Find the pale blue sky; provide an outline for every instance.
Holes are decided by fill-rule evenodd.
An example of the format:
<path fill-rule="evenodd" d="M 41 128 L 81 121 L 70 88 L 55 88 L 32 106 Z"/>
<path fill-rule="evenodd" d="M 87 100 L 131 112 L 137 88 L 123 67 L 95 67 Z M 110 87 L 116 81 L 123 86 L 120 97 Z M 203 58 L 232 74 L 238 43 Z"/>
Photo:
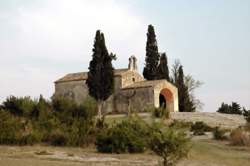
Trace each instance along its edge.
<path fill-rule="evenodd" d="M 36 0 L 0 0 L 0 101 L 4 100 L 6 96 L 13 95 L 21 96 L 28 95 L 35 97 L 41 93 L 46 97 L 50 97 L 54 90 L 53 81 L 67 73 L 87 70 L 96 29 L 100 29 L 104 32 L 108 49 L 118 54 L 118 59 L 114 64 L 116 68 L 126 67 L 128 57 L 133 54 L 137 56 L 140 70 L 142 70 L 144 62 L 147 24 L 154 24 L 160 52 L 167 52 L 170 67 L 175 59 L 179 59 L 184 67 L 184 72 L 205 83 L 196 93 L 197 97 L 205 104 L 204 111 L 215 111 L 222 101 L 227 102 L 236 101 L 250 109 L 250 7 L 250 0 L 157 0 L 153 1 L 139 0 L 108 0 L 104 1 L 98 0 L 46 0 L 42 1 Z"/>

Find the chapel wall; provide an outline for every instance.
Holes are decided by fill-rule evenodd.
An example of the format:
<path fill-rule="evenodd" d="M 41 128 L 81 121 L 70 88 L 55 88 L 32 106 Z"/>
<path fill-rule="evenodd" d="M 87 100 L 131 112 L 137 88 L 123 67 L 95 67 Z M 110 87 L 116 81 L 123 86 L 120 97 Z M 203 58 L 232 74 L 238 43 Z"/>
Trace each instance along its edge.
<path fill-rule="evenodd" d="M 144 111 L 147 108 L 154 106 L 154 100 L 153 102 L 154 96 L 153 88 L 151 87 L 147 87 L 145 88 L 127 89 L 123 90 L 118 94 L 115 97 L 115 110 L 118 112 L 127 112 L 128 110 L 128 102 L 129 97 L 130 97 L 131 107 L 134 110 L 132 111 L 140 112 Z M 134 95 L 134 91 L 135 91 L 135 95 Z M 132 97 L 131 97 L 132 95 L 134 96 Z"/>
<path fill-rule="evenodd" d="M 121 81 L 122 87 L 125 87 L 131 85 L 136 82 L 143 81 L 144 79 L 142 76 L 135 71 L 131 71 L 129 72 L 128 72 L 122 76 L 122 80 Z"/>
<path fill-rule="evenodd" d="M 88 88 L 86 84 L 86 80 L 79 80 L 81 81 L 76 81 L 60 82 L 55 84 L 55 90 L 54 97 L 59 97 L 68 98 L 73 100 L 77 102 L 75 103 L 81 104 L 85 100 L 88 95 Z"/>

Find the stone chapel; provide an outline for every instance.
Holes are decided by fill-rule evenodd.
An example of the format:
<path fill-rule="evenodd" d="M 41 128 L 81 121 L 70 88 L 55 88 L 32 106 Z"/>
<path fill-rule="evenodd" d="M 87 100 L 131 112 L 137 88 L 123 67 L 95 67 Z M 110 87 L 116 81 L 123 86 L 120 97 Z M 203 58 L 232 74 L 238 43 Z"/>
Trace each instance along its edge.
<path fill-rule="evenodd" d="M 150 107 L 158 107 L 162 106 L 166 107 L 170 111 L 178 111 L 178 91 L 176 87 L 172 84 L 166 80 L 146 80 L 138 73 L 137 68 L 137 60 L 135 56 L 130 56 L 129 61 L 128 68 L 114 70 L 114 79 L 115 83 L 114 88 L 114 93 L 108 99 L 105 103 L 103 110 L 107 112 L 125 113 L 130 109 L 137 111 L 143 111 Z M 68 74 L 61 78 L 55 81 L 55 90 L 54 97 L 64 97 L 72 99 L 78 103 L 82 103 L 88 96 L 88 88 L 86 82 L 88 76 L 88 72 L 80 72 L 76 73 L 72 73 Z"/>

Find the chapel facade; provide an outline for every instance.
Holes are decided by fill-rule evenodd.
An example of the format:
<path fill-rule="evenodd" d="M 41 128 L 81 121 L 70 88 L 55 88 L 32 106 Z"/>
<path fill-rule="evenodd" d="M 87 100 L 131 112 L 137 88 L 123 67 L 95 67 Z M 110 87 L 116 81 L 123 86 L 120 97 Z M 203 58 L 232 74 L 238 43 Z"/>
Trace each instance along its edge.
<path fill-rule="evenodd" d="M 166 107 L 170 111 L 178 111 L 178 91 L 176 87 L 172 84 L 166 80 L 146 80 L 138 73 L 137 66 L 137 60 L 135 56 L 130 56 L 129 61 L 128 68 L 114 70 L 114 92 L 108 99 L 105 103 L 103 109 L 106 112 L 110 112 L 125 113 L 131 109 L 134 111 L 143 111 L 148 108 L 152 107 L 156 107 L 156 108 L 161 106 Z M 82 103 L 89 96 L 88 91 L 88 87 L 86 81 L 88 76 L 88 72 L 80 72 L 78 73 L 72 73 L 68 74 L 61 78 L 55 81 L 55 90 L 54 97 L 63 97 L 72 99 L 78 103 Z"/>

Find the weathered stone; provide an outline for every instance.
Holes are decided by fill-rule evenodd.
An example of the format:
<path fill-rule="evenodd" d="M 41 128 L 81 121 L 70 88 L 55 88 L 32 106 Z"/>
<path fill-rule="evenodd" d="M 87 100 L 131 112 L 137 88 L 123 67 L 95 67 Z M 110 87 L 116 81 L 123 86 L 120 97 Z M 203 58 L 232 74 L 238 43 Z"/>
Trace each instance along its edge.
<path fill-rule="evenodd" d="M 114 88 L 114 94 L 110 96 L 104 105 L 104 110 L 107 112 L 126 112 L 129 110 L 138 111 L 142 111 L 149 107 L 159 107 L 163 104 L 171 111 L 178 111 L 178 92 L 177 88 L 166 80 L 156 80 L 148 81 L 143 78 L 137 71 L 137 67 L 135 55 L 129 58 L 129 64 L 127 69 L 118 69 L 114 70 L 115 83 Z M 54 97 L 64 97 L 69 98 L 74 100 L 78 103 L 82 103 L 88 95 L 88 88 L 86 84 L 87 72 L 82 72 L 80 73 L 76 73 L 68 74 L 55 82 L 55 90 Z"/>

